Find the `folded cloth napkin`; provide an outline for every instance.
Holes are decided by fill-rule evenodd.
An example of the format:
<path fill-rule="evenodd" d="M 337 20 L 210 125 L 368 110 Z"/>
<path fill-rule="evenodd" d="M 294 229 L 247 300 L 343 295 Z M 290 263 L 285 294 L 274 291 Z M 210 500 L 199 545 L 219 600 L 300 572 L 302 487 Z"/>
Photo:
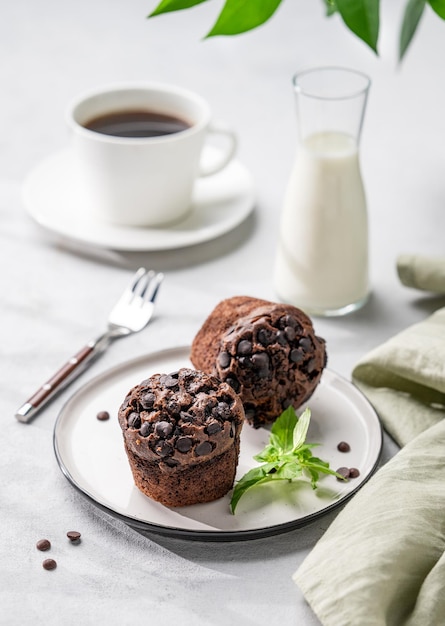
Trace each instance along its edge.
<path fill-rule="evenodd" d="M 294 579 L 324 626 L 445 626 L 445 412 L 445 307 L 423 321 L 403 331 L 363 358 L 353 370 L 353 380 L 375 407 L 386 430 L 403 448 L 392 460 L 379 470 L 341 512 L 294 575 Z M 399 275 L 404 284 L 445 294 L 445 260 L 405 255 L 397 260 Z"/>
<path fill-rule="evenodd" d="M 445 619 L 445 419 L 417 437 L 381 468 L 340 513 L 294 575 L 294 579 L 324 626 L 444 626 Z"/>
<path fill-rule="evenodd" d="M 398 275 L 402 283 L 406 286 L 441 294 L 445 293 L 445 258 L 434 257 L 419 255 L 409 255 L 405 254 L 399 256 L 397 260 L 397 269 Z"/>
<path fill-rule="evenodd" d="M 445 308 L 442 308 L 425 320 L 406 329 L 366 355 L 356 366 L 353 371 L 353 381 L 364 393 L 374 406 L 387 432 L 402 446 L 426 429 L 445 417 Z"/>

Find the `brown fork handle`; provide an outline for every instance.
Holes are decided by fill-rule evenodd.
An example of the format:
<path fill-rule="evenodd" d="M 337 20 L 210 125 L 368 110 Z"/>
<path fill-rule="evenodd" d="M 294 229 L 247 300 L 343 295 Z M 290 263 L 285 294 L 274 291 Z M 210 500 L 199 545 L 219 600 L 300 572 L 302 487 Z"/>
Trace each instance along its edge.
<path fill-rule="evenodd" d="M 25 423 L 29 422 L 42 407 L 60 390 L 64 387 L 83 371 L 92 358 L 100 352 L 106 347 L 107 342 L 104 340 L 108 338 L 105 334 L 98 340 L 89 342 L 66 363 L 45 383 L 20 407 L 15 416 L 18 420 Z"/>

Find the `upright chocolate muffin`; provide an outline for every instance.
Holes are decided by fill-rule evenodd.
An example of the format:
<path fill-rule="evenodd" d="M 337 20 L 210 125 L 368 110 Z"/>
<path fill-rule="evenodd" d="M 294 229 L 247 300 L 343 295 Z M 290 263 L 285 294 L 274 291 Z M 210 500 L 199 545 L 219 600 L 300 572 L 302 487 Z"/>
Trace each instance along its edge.
<path fill-rule="evenodd" d="M 136 486 L 149 497 L 167 506 L 182 506 L 212 501 L 225 495 L 233 486 L 239 454 L 239 439 L 244 417 L 243 407 L 240 398 L 228 384 L 199 371 L 183 368 L 177 372 L 153 375 L 130 390 L 119 410 L 118 416 L 123 435 L 125 447 Z"/>
<path fill-rule="evenodd" d="M 243 296 L 239 296 L 222 301 L 211 313 L 194 339 L 191 351 L 191 360 L 194 366 L 229 384 L 241 396 L 247 421 L 256 428 L 274 421 L 290 404 L 297 408 L 310 398 L 319 382 L 327 360 L 324 340 L 316 335 L 310 318 L 299 309 L 287 304 L 280 304 Z"/>

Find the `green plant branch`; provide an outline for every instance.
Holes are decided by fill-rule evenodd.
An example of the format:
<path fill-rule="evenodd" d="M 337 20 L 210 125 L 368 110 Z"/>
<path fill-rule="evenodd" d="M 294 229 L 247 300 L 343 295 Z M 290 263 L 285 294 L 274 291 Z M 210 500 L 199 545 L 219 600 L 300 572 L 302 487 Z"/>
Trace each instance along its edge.
<path fill-rule="evenodd" d="M 213 26 L 207 35 L 209 37 L 220 35 L 235 35 L 247 32 L 267 22 L 272 17 L 283 0 L 226 0 Z M 327 18 L 338 13 L 347 28 L 356 36 L 370 47 L 378 55 L 378 41 L 380 25 L 380 0 L 321 0 L 325 6 Z M 407 0 L 399 33 L 399 60 L 402 60 L 411 44 L 418 27 L 426 5 L 429 5 L 438 17 L 445 21 L 445 0 Z M 190 8 L 210 0 L 162 0 L 148 16 L 150 18 L 166 13 Z"/>

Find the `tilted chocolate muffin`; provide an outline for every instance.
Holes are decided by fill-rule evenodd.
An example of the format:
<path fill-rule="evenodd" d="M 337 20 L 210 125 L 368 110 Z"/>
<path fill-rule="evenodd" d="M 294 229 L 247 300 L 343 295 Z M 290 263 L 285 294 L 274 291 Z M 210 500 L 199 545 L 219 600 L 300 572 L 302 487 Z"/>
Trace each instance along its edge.
<path fill-rule="evenodd" d="M 244 417 L 243 407 L 240 399 L 230 385 L 204 373 L 183 367 L 177 372 L 153 375 L 130 390 L 119 410 L 118 417 L 123 434 L 125 447 L 136 486 L 149 497 L 167 506 L 182 506 L 212 501 L 225 495 L 233 486 L 239 454 L 239 439 Z"/>
<path fill-rule="evenodd" d="M 191 360 L 194 366 L 228 383 L 241 396 L 247 421 L 256 428 L 274 421 L 290 404 L 297 408 L 310 398 L 319 382 L 327 360 L 325 341 L 315 334 L 311 320 L 303 311 L 291 305 L 279 304 L 245 296 L 238 296 L 220 302 L 207 319 L 193 341 L 191 352 Z"/>

